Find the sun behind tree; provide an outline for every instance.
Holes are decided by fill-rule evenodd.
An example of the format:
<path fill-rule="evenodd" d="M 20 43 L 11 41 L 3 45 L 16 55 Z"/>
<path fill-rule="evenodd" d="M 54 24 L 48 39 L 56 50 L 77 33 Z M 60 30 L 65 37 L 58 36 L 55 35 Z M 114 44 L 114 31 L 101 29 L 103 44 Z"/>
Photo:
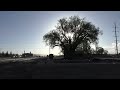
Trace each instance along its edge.
<path fill-rule="evenodd" d="M 59 46 L 64 55 L 64 58 L 71 59 L 73 56 L 77 47 L 83 43 L 84 43 L 84 48 L 88 49 L 87 48 L 88 45 L 89 47 L 91 43 L 95 43 L 98 39 L 98 36 L 100 32 L 99 28 L 94 25 L 90 22 L 86 21 L 85 18 L 82 18 L 82 19 L 78 16 L 72 16 L 68 18 L 63 18 L 59 20 L 58 21 L 58 25 L 57 23 L 56 29 L 49 32 L 43 36 L 43 40 L 45 41 L 47 45 L 51 45 L 49 46 L 53 48 L 56 46 Z"/>

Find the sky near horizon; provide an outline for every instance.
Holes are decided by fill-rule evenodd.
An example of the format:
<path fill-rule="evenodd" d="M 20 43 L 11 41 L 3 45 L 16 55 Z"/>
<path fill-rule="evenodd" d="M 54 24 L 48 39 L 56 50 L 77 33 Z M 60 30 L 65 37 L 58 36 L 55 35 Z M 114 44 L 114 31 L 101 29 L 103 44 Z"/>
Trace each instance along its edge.
<path fill-rule="evenodd" d="M 100 35 L 99 38 L 99 45 L 109 51 L 109 53 L 115 53 L 115 37 L 113 30 L 114 32 L 114 24 L 112 23 L 116 22 L 118 27 L 117 30 L 120 31 L 120 11 L 0 11 L 0 51 L 12 51 L 13 53 L 17 53 L 21 54 L 25 51 L 24 50 L 27 52 L 31 52 L 30 51 L 35 54 L 40 54 L 45 55 L 49 54 L 49 48 L 43 41 L 43 36 L 48 32 L 53 29 L 54 29 L 57 24 L 58 20 L 64 17 L 68 17 L 72 16 L 77 15 L 81 18 L 85 18 L 84 17 L 89 21 L 96 25 L 98 27 L 103 31 L 103 35 Z M 53 49 L 50 49 L 50 52 L 56 55 L 60 54 L 59 53 L 59 48 L 57 47 Z M 118 40 L 120 40 L 120 32 L 118 32 Z M 120 53 L 120 41 L 118 41 L 119 51 Z"/>

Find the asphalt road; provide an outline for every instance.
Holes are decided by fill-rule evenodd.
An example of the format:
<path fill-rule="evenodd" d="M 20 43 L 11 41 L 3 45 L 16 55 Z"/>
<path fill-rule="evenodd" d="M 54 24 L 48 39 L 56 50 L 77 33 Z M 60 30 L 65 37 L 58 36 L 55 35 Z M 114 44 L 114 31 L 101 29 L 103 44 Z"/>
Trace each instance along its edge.
<path fill-rule="evenodd" d="M 24 63 L 20 62 L 18 63 L 6 63 L 0 64 L 0 79 L 120 79 L 120 64 L 83 64 L 77 63 L 79 64 L 63 63 L 59 64 L 51 63 L 43 64 L 45 63 Z"/>
<path fill-rule="evenodd" d="M 53 65 L 47 64 L 49 65 L 44 65 L 40 66 L 40 65 L 33 66 L 32 70 L 33 70 L 32 74 L 32 78 L 35 79 L 120 79 L 120 64 L 70 64 L 66 63 L 68 64 L 57 64 L 59 65 L 55 64 Z"/>

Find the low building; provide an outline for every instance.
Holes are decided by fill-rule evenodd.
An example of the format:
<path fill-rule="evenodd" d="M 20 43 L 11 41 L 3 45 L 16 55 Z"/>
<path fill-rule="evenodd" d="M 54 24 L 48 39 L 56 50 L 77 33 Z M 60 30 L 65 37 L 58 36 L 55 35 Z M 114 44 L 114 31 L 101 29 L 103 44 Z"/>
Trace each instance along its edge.
<path fill-rule="evenodd" d="M 22 57 L 33 57 L 33 55 L 30 51 L 30 53 L 26 53 L 22 54 Z"/>

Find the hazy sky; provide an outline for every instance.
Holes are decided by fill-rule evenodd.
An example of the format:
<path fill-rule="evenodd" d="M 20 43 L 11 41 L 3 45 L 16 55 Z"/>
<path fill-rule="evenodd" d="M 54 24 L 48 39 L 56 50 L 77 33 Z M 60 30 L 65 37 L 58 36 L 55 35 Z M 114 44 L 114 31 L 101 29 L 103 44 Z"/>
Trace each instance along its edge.
<path fill-rule="evenodd" d="M 108 50 L 110 54 L 111 53 L 114 53 L 114 42 L 115 44 L 114 32 L 111 32 L 114 30 L 113 25 L 114 21 L 115 23 L 116 21 L 119 28 L 116 30 L 120 30 L 120 12 L 114 11 L 0 11 L 0 51 L 11 51 L 15 53 L 20 53 L 20 54 L 24 52 L 24 49 L 26 52 L 30 52 L 30 51 L 36 54 L 48 54 L 49 49 L 48 45 L 47 47 L 43 41 L 43 38 L 44 34 L 45 34 L 51 30 L 55 27 L 57 23 L 60 18 L 67 17 L 75 15 L 79 15 L 81 18 L 86 17 L 86 20 L 90 21 L 97 26 L 103 31 L 103 35 L 98 37 L 100 38 L 99 42 L 99 46 L 101 46 Z M 54 48 L 56 49 L 51 49 L 51 53 L 55 54 L 59 54 L 59 48 Z M 118 36 L 120 36 L 120 32 L 119 31 Z M 118 40 L 120 40 L 120 37 L 118 37 Z"/>

